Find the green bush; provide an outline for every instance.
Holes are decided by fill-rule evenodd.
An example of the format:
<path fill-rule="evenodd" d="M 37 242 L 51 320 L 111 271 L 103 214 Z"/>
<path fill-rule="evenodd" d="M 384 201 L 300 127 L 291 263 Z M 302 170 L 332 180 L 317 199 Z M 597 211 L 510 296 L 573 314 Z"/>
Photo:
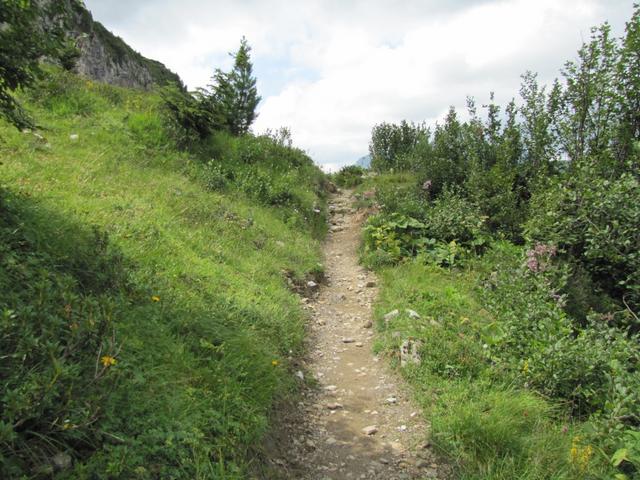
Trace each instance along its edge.
<path fill-rule="evenodd" d="M 481 248 L 487 240 L 487 234 L 485 225 L 486 217 L 482 215 L 480 209 L 474 204 L 460 195 L 450 190 L 446 190 L 443 194 L 430 205 L 425 215 L 426 232 L 428 237 L 444 242 L 455 241 L 463 245 L 475 248 Z"/>
<path fill-rule="evenodd" d="M 366 172 L 366 170 L 359 166 L 355 165 L 352 165 L 343 167 L 336 173 L 332 177 L 336 184 L 341 187 L 346 188 L 353 188 L 363 183 L 363 177 Z"/>
<path fill-rule="evenodd" d="M 623 432 L 635 425 L 640 416 L 640 398 L 638 394 L 640 382 L 640 351 L 637 334 L 616 328 L 613 314 L 591 315 L 586 322 L 577 322 L 566 314 L 564 308 L 565 296 L 558 293 L 566 274 L 551 257 L 544 267 L 532 260 L 531 250 L 527 256 L 497 247 L 490 255 L 494 262 L 500 257 L 499 266 L 486 282 L 481 292 L 487 307 L 497 320 L 483 334 L 489 357 L 502 371 L 508 371 L 517 382 L 562 402 L 575 417 L 590 420 L 594 426 L 592 436 L 611 453 L 621 446 Z"/>
<path fill-rule="evenodd" d="M 410 198 L 412 190 L 391 189 L 392 194 L 382 193 L 381 198 L 390 198 L 391 202 L 384 204 L 383 210 L 399 207 L 400 212 L 415 212 L 420 220 L 399 212 L 379 214 L 370 218 L 365 226 L 363 248 L 365 262 L 371 266 L 398 262 L 402 259 L 419 255 L 425 261 L 439 265 L 453 266 L 468 252 L 478 253 L 482 251 L 488 239 L 484 226 L 484 218 L 475 206 L 462 197 L 447 190 L 443 196 L 432 202 L 427 202 L 418 198 L 414 201 L 402 202 L 402 198 Z"/>
<path fill-rule="evenodd" d="M 425 220 L 429 202 L 417 189 L 414 181 L 407 184 L 401 184 L 389 183 L 380 185 L 376 189 L 376 199 L 383 213 L 389 214 L 396 213 L 417 219 L 421 221 Z"/>
<path fill-rule="evenodd" d="M 531 217 L 526 226 L 526 234 L 531 241 L 550 242 L 557 245 L 564 258 L 579 265 L 590 277 L 598 291 L 604 292 L 620 303 L 625 302 L 636 312 L 640 307 L 640 237 L 637 231 L 640 224 L 640 187 L 637 176 L 626 172 L 616 179 L 608 179 L 597 175 L 593 167 L 585 166 L 577 172 L 554 184 L 550 188 L 533 199 Z"/>

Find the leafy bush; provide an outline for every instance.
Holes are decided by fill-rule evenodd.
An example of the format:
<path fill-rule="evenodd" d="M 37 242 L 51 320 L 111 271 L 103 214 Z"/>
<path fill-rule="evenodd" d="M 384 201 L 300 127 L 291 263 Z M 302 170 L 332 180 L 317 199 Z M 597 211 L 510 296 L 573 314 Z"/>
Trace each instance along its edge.
<path fill-rule="evenodd" d="M 481 291 L 486 305 L 497 320 L 482 335 L 488 346 L 487 353 L 493 362 L 523 385 L 562 401 L 576 418 L 589 418 L 595 427 L 593 436 L 596 442 L 611 452 L 620 447 L 624 431 L 636 424 L 640 416 L 640 397 L 638 393 L 640 382 L 640 349 L 637 335 L 616 328 L 613 314 L 591 315 L 585 323 L 577 323 L 563 311 L 565 296 L 558 293 L 566 276 L 563 268 L 550 258 L 544 267 L 532 260 L 532 256 L 517 255 L 513 251 L 499 248 L 489 256 L 495 261 L 500 258 L 499 268 L 490 277 Z"/>
<path fill-rule="evenodd" d="M 431 240 L 424 236 L 425 225 L 417 220 L 402 215 L 397 212 L 388 216 L 378 215 L 371 217 L 364 228 L 364 255 L 379 251 L 385 252 L 391 262 L 397 262 L 404 258 L 413 256 L 431 244 Z"/>
<path fill-rule="evenodd" d="M 339 172 L 335 173 L 332 177 L 337 185 L 341 187 L 348 188 L 352 188 L 359 185 L 363 182 L 363 177 L 366 171 L 366 170 L 359 166 L 355 165 L 349 165 L 341 168 Z"/>
<path fill-rule="evenodd" d="M 455 241 L 463 245 L 477 249 L 481 249 L 488 239 L 485 224 L 486 218 L 481 213 L 478 207 L 460 195 L 450 190 L 446 190 L 440 197 L 431 204 L 425 214 L 426 234 L 431 238 L 444 242 Z"/>
<path fill-rule="evenodd" d="M 629 173 L 624 173 L 619 178 L 610 180 L 594 174 L 594 168 L 584 167 L 576 174 L 556 183 L 550 188 L 533 199 L 532 210 L 538 212 L 527 222 L 526 229 L 528 239 L 556 244 L 565 258 L 576 264 L 589 275 L 597 289 L 610 295 L 618 302 L 625 301 L 631 309 L 637 311 L 640 307 L 640 237 L 637 233 L 637 227 L 640 223 L 640 187 L 637 177 Z"/>
<path fill-rule="evenodd" d="M 429 205 L 428 201 L 417 189 L 414 181 L 407 184 L 400 184 L 390 183 L 381 185 L 376 188 L 376 199 L 382 211 L 387 214 L 397 213 L 417 219 L 421 221 L 425 220 L 427 210 Z"/>
<path fill-rule="evenodd" d="M 388 199 L 382 207 L 384 212 L 369 219 L 364 229 L 364 241 L 363 245 L 365 262 L 372 266 L 398 262 L 403 259 L 420 254 L 422 259 L 430 263 L 452 266 L 465 254 L 471 252 L 480 253 L 488 239 L 484 226 L 484 218 L 475 206 L 462 197 L 448 190 L 443 196 L 431 203 L 413 195 L 413 189 L 406 190 L 394 188 L 379 192 L 379 199 Z M 414 213 L 420 220 L 406 214 Z M 414 200 L 401 201 L 408 198 Z M 396 208 L 401 212 L 393 212 Z M 390 210 L 394 213 L 385 213 Z"/>
<path fill-rule="evenodd" d="M 167 128 L 179 146 L 185 147 L 196 141 L 207 138 L 213 131 L 214 113 L 210 110 L 197 92 L 193 94 L 184 91 L 176 85 L 164 86 L 160 91 L 164 103 L 165 119 Z"/>

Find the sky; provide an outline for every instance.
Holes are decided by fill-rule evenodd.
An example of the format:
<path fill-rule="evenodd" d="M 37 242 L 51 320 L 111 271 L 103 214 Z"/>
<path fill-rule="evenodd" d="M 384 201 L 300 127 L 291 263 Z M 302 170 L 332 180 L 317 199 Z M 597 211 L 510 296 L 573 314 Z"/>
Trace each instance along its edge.
<path fill-rule="evenodd" d="M 614 0 L 241 0 L 230 1 L 202 0 L 84 0 L 95 18 L 145 56 L 161 61 L 180 76 L 190 89 L 207 86 L 215 68 L 229 69 L 232 61 L 228 53 L 236 50 L 243 34 L 251 45 L 255 76 L 262 100 L 253 129 L 256 134 L 286 126 L 292 132 L 294 144 L 303 149 L 326 170 L 333 171 L 367 154 L 371 130 L 376 123 L 406 120 L 433 124 L 444 117 L 450 105 L 464 111 L 467 96 L 473 96 L 479 106 L 488 100 L 489 92 L 495 92 L 497 103 L 504 104 L 518 95 L 521 74 L 528 70 L 537 72 L 542 83 L 551 83 L 567 60 L 575 59 L 580 44 L 589 38 L 591 27 L 609 21 L 616 36 L 621 36 L 632 13 L 632 1 Z"/>

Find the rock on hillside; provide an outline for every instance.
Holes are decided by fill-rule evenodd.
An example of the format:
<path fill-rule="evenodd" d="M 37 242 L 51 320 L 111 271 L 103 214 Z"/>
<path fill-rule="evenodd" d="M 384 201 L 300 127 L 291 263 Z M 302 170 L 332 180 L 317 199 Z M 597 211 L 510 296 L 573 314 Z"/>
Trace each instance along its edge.
<path fill-rule="evenodd" d="M 182 85 L 179 76 L 168 69 L 160 62 L 146 58 L 134 50 L 119 37 L 113 34 L 100 23 L 94 19 L 81 0 L 41 0 L 41 3 L 59 2 L 63 4 L 68 22 L 69 36 L 76 40 L 76 44 L 80 51 L 80 57 L 77 62 L 76 69 L 78 73 L 94 80 L 125 87 L 149 89 L 153 84 L 162 85 L 172 82 Z"/>

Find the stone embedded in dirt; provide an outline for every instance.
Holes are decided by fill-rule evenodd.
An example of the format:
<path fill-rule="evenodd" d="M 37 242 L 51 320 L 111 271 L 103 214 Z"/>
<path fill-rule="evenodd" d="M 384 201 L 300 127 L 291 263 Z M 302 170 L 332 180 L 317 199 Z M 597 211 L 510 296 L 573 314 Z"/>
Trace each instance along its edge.
<path fill-rule="evenodd" d="M 357 347 L 363 347 L 363 343 L 361 342 L 356 342 L 355 345 Z"/>
<path fill-rule="evenodd" d="M 333 391 L 337 390 L 337 386 L 335 385 L 328 385 L 324 387 L 325 392 L 326 391 Z"/>
<path fill-rule="evenodd" d="M 384 318 L 385 322 L 388 322 L 393 319 L 397 317 L 399 314 L 400 313 L 398 309 L 395 309 L 385 314 L 383 318 Z"/>
<path fill-rule="evenodd" d="M 372 326 L 373 325 L 371 320 L 367 320 L 363 325 L 364 328 L 367 329 L 371 328 Z"/>
<path fill-rule="evenodd" d="M 339 403 L 335 402 L 331 403 L 329 403 L 326 405 L 328 410 L 335 410 L 342 409 L 343 407 L 343 405 Z"/>
<path fill-rule="evenodd" d="M 401 425 L 398 427 L 398 431 L 399 431 L 403 432 L 407 430 L 407 426 L 405 425 Z"/>
<path fill-rule="evenodd" d="M 58 471 L 63 471 L 69 469 L 72 465 L 73 461 L 72 457 L 68 454 L 63 452 L 59 452 L 52 457 L 51 461 L 54 467 Z"/>
<path fill-rule="evenodd" d="M 308 288 L 314 290 L 318 288 L 318 284 L 316 282 L 312 281 L 308 281 L 306 285 L 307 285 Z"/>
<path fill-rule="evenodd" d="M 378 428 L 376 426 L 372 425 L 373 426 L 368 426 L 363 428 L 362 431 L 365 435 L 370 436 L 375 434 L 378 432 Z"/>
<path fill-rule="evenodd" d="M 365 287 L 370 288 L 372 288 L 376 286 L 376 282 L 374 281 L 367 281 L 365 285 Z"/>
<path fill-rule="evenodd" d="M 421 358 L 419 353 L 419 349 L 422 345 L 422 342 L 418 341 L 410 340 L 405 340 L 400 347 L 400 351 L 401 367 L 404 367 L 408 364 L 415 364 L 417 365 L 421 363 Z"/>
<path fill-rule="evenodd" d="M 424 472 L 425 478 L 437 478 L 437 470 L 433 469 L 428 469 Z"/>
<path fill-rule="evenodd" d="M 406 309 L 405 311 L 411 319 L 419 319 L 422 317 L 415 311 L 410 309 Z"/>
<path fill-rule="evenodd" d="M 300 371 L 297 371 L 295 375 L 301 380 L 303 381 L 304 380 L 304 376 L 303 372 L 299 370 Z"/>
<path fill-rule="evenodd" d="M 389 460 L 385 458 L 379 458 L 378 461 L 382 464 L 387 465 L 389 464 Z"/>
<path fill-rule="evenodd" d="M 396 404 L 398 400 L 397 399 L 395 396 L 390 396 L 392 397 L 389 397 L 385 400 L 387 404 Z"/>
<path fill-rule="evenodd" d="M 356 341 L 352 338 L 343 338 L 342 341 L 342 343 L 353 343 Z"/>

